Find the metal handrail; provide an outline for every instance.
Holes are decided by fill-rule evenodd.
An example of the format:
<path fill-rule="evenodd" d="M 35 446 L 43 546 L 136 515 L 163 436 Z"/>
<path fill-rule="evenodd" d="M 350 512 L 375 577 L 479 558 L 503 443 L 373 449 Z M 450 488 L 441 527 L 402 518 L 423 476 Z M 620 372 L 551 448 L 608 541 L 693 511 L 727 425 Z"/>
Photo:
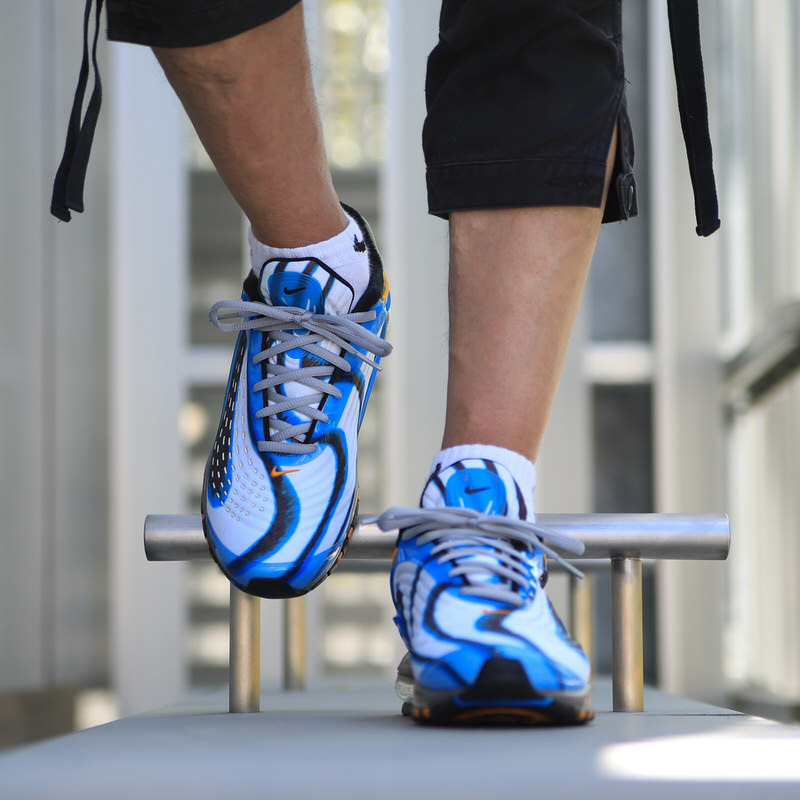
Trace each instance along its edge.
<path fill-rule="evenodd" d="M 614 711 L 642 711 L 643 704 L 642 559 L 725 560 L 731 547 L 728 516 L 720 514 L 543 514 L 536 517 L 539 524 L 573 536 L 585 544 L 584 554 L 575 560 L 585 559 L 595 568 L 599 559 L 610 561 L 612 573 L 612 674 Z M 231 611 L 230 708 L 231 712 L 252 712 L 259 710 L 259 629 L 260 599 L 241 592 L 231 585 Z M 199 515 L 150 515 L 145 519 L 144 542 L 146 557 L 152 561 L 208 560 L 209 554 Z M 300 688 L 304 683 L 304 670 L 302 600 L 285 601 L 284 684 L 285 688 Z M 346 553 L 347 559 L 388 560 L 394 550 L 395 536 L 380 531 L 375 525 L 363 525 L 356 528 Z M 588 626 L 584 603 L 580 626 Z"/>
<path fill-rule="evenodd" d="M 537 514 L 537 524 L 574 537 L 584 544 L 585 550 L 581 556 L 569 556 L 573 560 L 636 558 L 694 560 L 725 560 L 731 544 L 728 515 L 719 514 Z M 146 556 L 149 561 L 175 561 L 208 560 L 209 554 L 200 515 L 148 515 L 145 521 L 144 542 Z M 374 524 L 367 525 L 359 524 L 352 536 L 345 555 L 348 559 L 369 560 L 391 559 L 396 536 L 382 531 Z"/>

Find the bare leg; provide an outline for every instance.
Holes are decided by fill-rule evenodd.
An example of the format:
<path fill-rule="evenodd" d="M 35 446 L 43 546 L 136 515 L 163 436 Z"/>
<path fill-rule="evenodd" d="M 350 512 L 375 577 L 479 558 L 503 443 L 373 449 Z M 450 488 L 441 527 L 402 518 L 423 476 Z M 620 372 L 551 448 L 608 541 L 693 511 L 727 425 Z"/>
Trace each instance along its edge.
<path fill-rule="evenodd" d="M 602 217 L 602 209 L 570 207 L 546 207 L 452 213 L 450 220 L 451 254 L 450 279 L 450 344 L 447 413 L 443 447 L 474 443 L 497 445 L 515 451 L 535 462 L 552 408 L 574 319 L 588 272 Z M 610 150 L 606 187 L 616 145 L 616 136 Z"/>
<path fill-rule="evenodd" d="M 334 191 L 325 154 L 319 116 L 310 73 L 301 4 L 271 22 L 221 42 L 199 47 L 154 49 L 156 55 L 218 171 L 250 221 L 256 238 L 276 247 L 297 247 L 327 239 L 343 231 L 347 223 Z"/>

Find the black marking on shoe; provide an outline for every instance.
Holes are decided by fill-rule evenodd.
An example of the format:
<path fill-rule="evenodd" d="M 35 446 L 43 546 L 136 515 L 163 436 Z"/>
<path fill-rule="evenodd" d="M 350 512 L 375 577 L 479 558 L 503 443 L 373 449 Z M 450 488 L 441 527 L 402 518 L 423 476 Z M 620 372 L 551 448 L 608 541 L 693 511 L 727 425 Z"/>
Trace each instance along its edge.
<path fill-rule="evenodd" d="M 467 581 L 463 575 L 456 579 L 452 579 L 448 582 L 440 582 L 433 586 L 429 595 L 423 614 L 421 622 L 436 638 L 471 647 L 481 647 L 487 655 L 493 650 L 490 646 L 481 644 L 465 637 L 459 637 L 449 634 L 438 625 L 435 617 L 434 610 L 440 595 L 452 588 L 458 589 Z M 445 662 L 440 665 L 449 672 L 454 679 L 466 686 L 466 681 L 454 670 L 449 667 Z M 412 589 L 412 596 L 416 595 L 416 577 Z M 435 555 L 431 560 L 436 559 Z M 422 572 L 421 568 L 418 575 Z"/>
<path fill-rule="evenodd" d="M 368 286 L 361 298 L 357 301 L 352 311 L 357 312 L 371 309 L 383 297 L 385 289 L 385 278 L 382 260 L 374 241 L 374 237 L 369 225 L 360 213 L 346 204 L 342 203 L 342 208 L 358 226 L 362 233 L 365 246 L 368 256 L 370 274 Z"/>
<path fill-rule="evenodd" d="M 264 301 L 260 291 L 259 277 L 252 271 L 248 273 L 243 285 L 243 294 L 242 299 L 246 301 Z"/>
<path fill-rule="evenodd" d="M 271 526 L 259 540 L 249 549 L 240 556 L 234 559 L 228 567 L 229 573 L 237 573 L 246 567 L 249 563 L 260 560 L 280 547 L 283 542 L 292 535 L 297 526 L 299 518 L 299 506 L 297 498 L 289 483 L 279 477 L 269 476 L 275 501 L 275 510 Z M 281 583 L 283 579 L 274 580 L 268 579 L 262 579 L 265 585 L 276 583 Z M 259 594 L 263 597 L 274 597 L 274 594 Z M 255 594 L 254 590 L 248 588 L 249 592 Z M 276 596 L 285 596 L 281 594 Z"/>
<path fill-rule="evenodd" d="M 519 517 L 521 521 L 528 521 L 528 515 L 527 506 L 524 499 L 521 489 L 515 480 L 515 485 L 518 507 L 519 513 Z"/>
<path fill-rule="evenodd" d="M 333 484 L 326 509 L 317 528 L 306 546 L 297 558 L 295 565 L 288 570 L 284 577 L 287 582 L 301 570 L 310 553 L 316 548 L 317 544 L 324 536 L 332 514 L 336 507 L 344 489 L 346 477 L 348 455 L 342 432 L 336 429 L 320 439 L 320 443 L 331 447 L 335 455 L 335 474 Z M 343 548 L 348 539 L 348 533 L 355 517 L 355 510 L 358 504 L 357 492 L 352 502 L 352 511 L 341 530 L 337 536 L 338 546 Z"/>
<path fill-rule="evenodd" d="M 353 247 L 354 251 L 359 252 L 365 252 L 367 248 L 365 239 L 359 240 L 357 235 L 354 233 L 354 240 Z"/>
<path fill-rule="evenodd" d="M 494 657 L 487 660 L 481 670 L 475 683 L 460 695 L 460 699 L 466 702 L 483 701 L 489 700 L 493 701 L 512 700 L 523 698 L 544 699 L 540 694 L 533 689 L 522 665 L 517 661 L 499 657 Z"/>

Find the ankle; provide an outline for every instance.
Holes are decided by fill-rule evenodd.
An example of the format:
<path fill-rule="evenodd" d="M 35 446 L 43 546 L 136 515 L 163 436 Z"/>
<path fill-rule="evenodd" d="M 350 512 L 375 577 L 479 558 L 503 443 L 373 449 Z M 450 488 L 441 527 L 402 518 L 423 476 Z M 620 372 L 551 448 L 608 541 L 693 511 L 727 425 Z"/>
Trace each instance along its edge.
<path fill-rule="evenodd" d="M 342 210 L 343 223 L 336 234 L 328 238 L 293 247 L 278 247 L 260 240 L 252 226 L 248 232 L 251 254 L 251 263 L 254 271 L 258 272 L 266 261 L 277 259 L 293 260 L 298 259 L 317 259 L 335 272 L 337 276 L 352 287 L 355 302 L 363 295 L 369 283 L 370 273 L 369 251 L 365 243 L 365 234 L 356 220 Z"/>
<path fill-rule="evenodd" d="M 326 202 L 325 208 L 304 208 L 303 211 L 279 212 L 282 216 L 271 215 L 270 224 L 265 224 L 259 220 L 250 223 L 249 232 L 256 241 L 270 247 L 286 250 L 308 248 L 333 238 L 347 228 L 349 219 L 337 202 L 332 206 Z"/>
<path fill-rule="evenodd" d="M 531 461 L 519 453 L 509 449 L 492 445 L 474 443 L 458 445 L 441 450 L 433 460 L 431 475 L 423 495 L 423 506 L 426 493 L 439 474 L 444 473 L 458 463 L 457 469 L 472 468 L 484 468 L 498 475 L 505 475 L 509 480 L 501 478 L 506 486 L 506 493 L 510 508 L 518 509 L 520 519 L 534 520 L 534 492 L 536 484 L 536 467 Z"/>

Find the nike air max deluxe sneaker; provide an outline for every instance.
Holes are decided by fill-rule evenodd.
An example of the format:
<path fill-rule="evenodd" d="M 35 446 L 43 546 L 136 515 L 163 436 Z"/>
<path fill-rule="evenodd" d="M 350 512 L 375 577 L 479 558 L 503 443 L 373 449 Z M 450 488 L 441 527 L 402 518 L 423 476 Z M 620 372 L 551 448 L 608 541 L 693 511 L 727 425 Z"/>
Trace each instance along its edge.
<path fill-rule="evenodd" d="M 212 307 L 210 318 L 222 330 L 239 331 L 219 428 L 206 469 L 202 502 L 203 526 L 213 556 L 228 578 L 241 590 L 264 597 L 289 597 L 304 594 L 322 581 L 338 561 L 354 527 L 357 508 L 356 448 L 357 437 L 379 361 L 392 350 L 385 339 L 390 301 L 382 264 L 365 222 L 351 209 L 347 209 L 362 227 L 363 239 L 354 241 L 354 248 L 368 250 L 371 272 L 369 288 L 361 298 L 325 264 L 312 258 L 269 260 L 245 279 L 242 301 L 221 301 Z"/>
<path fill-rule="evenodd" d="M 528 522 L 522 495 L 511 474 L 501 465 L 484 459 L 463 459 L 432 476 L 424 490 L 421 509 L 390 509 L 376 520 L 383 530 L 399 529 L 398 547 L 391 574 L 392 594 L 397 612 L 396 623 L 409 652 L 398 669 L 397 690 L 404 702 L 404 712 L 421 722 L 547 724 L 579 724 L 594 716 L 589 708 L 590 668 L 586 656 L 562 624 L 545 595 L 546 555 L 580 575 L 553 550 L 576 554 L 584 549 L 579 541 Z"/>

